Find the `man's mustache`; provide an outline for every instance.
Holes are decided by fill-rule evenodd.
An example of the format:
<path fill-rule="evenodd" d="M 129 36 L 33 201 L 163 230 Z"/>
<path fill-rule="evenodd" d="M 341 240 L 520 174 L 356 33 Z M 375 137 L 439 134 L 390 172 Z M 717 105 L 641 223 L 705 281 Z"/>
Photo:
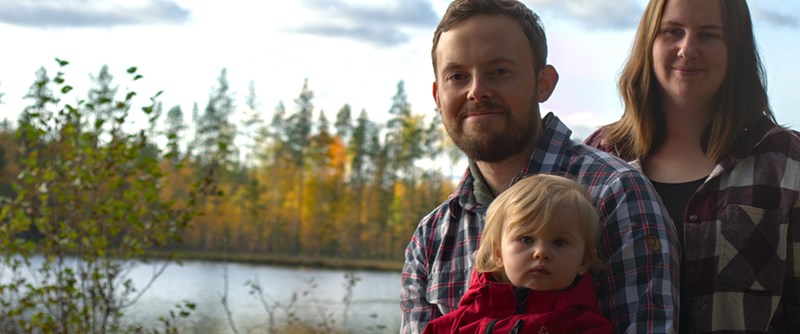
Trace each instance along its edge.
<path fill-rule="evenodd" d="M 507 111 L 507 108 L 503 105 L 494 101 L 490 100 L 484 100 L 479 102 L 467 101 L 462 108 L 462 114 L 464 115 L 477 112 L 481 110 L 500 110 Z"/>

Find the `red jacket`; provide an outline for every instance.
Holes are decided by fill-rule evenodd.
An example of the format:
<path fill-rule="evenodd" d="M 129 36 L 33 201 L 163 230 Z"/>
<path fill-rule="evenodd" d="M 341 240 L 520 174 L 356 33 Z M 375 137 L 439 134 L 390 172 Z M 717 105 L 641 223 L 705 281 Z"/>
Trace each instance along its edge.
<path fill-rule="evenodd" d="M 432 321 L 426 327 L 423 334 L 440 333 L 531 333 L 538 334 L 581 333 L 602 334 L 611 333 L 611 323 L 600 314 L 593 280 L 590 272 L 584 275 L 578 284 L 566 290 L 541 292 L 523 288 L 516 288 L 509 284 L 496 282 L 490 273 L 475 273 L 473 277 L 469 289 L 460 302 L 459 308 L 454 311 Z"/>

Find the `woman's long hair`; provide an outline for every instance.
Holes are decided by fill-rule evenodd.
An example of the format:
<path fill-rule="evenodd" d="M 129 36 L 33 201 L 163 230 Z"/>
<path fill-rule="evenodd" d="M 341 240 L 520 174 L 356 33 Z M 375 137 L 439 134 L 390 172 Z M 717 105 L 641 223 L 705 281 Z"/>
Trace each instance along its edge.
<path fill-rule="evenodd" d="M 761 117 L 766 116 L 775 122 L 766 91 L 767 80 L 754 38 L 750 12 L 746 0 L 716 0 L 720 7 L 725 39 L 728 51 L 728 65 L 724 81 L 714 99 L 711 121 L 704 134 L 704 148 L 709 157 L 716 161 L 729 154 L 742 139 L 748 126 Z M 664 139 L 665 127 L 664 115 L 659 95 L 660 87 L 653 70 L 653 45 L 661 24 L 661 20 L 667 0 L 651 0 L 642 16 L 631 52 L 618 81 L 618 87 L 624 106 L 624 112 L 620 120 L 604 127 L 604 144 L 615 147 L 620 155 L 629 159 L 641 159 L 658 147 Z"/>

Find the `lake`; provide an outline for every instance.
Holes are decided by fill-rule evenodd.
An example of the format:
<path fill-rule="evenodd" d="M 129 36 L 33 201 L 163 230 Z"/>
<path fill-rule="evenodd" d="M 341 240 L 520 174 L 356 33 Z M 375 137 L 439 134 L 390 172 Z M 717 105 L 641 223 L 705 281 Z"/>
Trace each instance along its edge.
<path fill-rule="evenodd" d="M 326 318 L 327 324 L 334 322 L 334 328 L 342 329 L 344 325 L 345 297 L 347 290 L 347 271 L 339 270 L 291 268 L 260 265 L 190 261 L 186 261 L 181 265 L 171 264 L 139 301 L 126 311 L 128 320 L 150 327 L 158 326 L 158 316 L 168 316 L 169 311 L 185 300 L 197 304 L 196 308 L 188 318 L 178 321 L 183 333 L 235 333 L 229 325 L 221 299 L 225 290 L 225 267 L 228 275 L 228 300 L 231 317 L 240 333 L 267 333 L 269 313 L 257 295 L 250 294 L 251 289 L 245 282 L 258 281 L 263 288 L 263 295 L 269 306 L 284 305 L 284 309 L 274 308 L 273 313 L 276 324 L 283 325 L 287 319 L 287 309 L 306 321 L 307 325 L 316 326 Z M 347 314 L 347 333 L 398 333 L 400 325 L 399 293 L 401 276 L 399 272 L 351 271 L 358 280 L 352 288 L 352 299 Z M 152 275 L 153 267 L 143 265 L 134 269 L 131 275 L 137 287 L 141 287 Z M 289 309 L 293 294 L 298 296 L 296 304 Z"/>

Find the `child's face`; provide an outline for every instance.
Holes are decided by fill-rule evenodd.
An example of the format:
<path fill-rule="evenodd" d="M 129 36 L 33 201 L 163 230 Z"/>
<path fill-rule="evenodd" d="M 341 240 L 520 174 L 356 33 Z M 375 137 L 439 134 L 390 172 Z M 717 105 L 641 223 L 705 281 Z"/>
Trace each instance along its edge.
<path fill-rule="evenodd" d="M 585 273 L 590 265 L 584 259 L 585 241 L 579 230 L 577 219 L 568 213 L 557 216 L 555 221 L 551 222 L 537 234 L 523 234 L 518 227 L 505 231 L 501 242 L 500 261 L 511 284 L 518 287 L 524 287 L 539 291 L 561 290 L 569 287 L 577 275 Z"/>

